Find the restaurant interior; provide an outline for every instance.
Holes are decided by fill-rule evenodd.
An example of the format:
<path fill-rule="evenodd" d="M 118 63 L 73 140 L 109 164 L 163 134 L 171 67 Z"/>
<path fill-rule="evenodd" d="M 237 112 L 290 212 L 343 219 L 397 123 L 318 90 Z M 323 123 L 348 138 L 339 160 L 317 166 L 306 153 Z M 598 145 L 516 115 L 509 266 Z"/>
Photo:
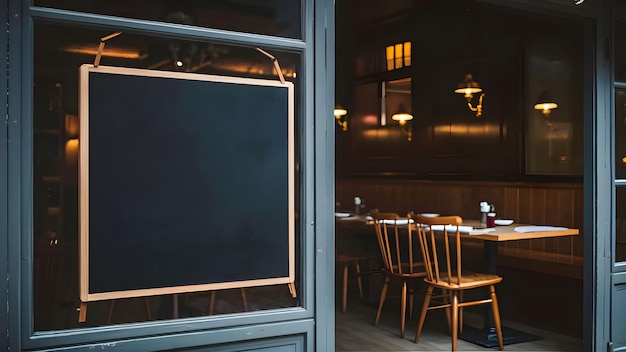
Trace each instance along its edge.
<path fill-rule="evenodd" d="M 498 6 L 495 1 L 336 1 L 336 164 L 336 213 L 366 214 L 376 210 L 405 215 L 409 212 L 460 216 L 464 219 L 479 219 L 482 200 L 494 205 L 497 219 L 513 219 L 515 223 L 560 226 L 582 230 L 579 235 L 573 236 L 502 242 L 498 244 L 498 272 L 504 280 L 497 286 L 501 319 L 508 319 L 582 339 L 583 253 L 583 70 L 583 22 L 579 19 Z M 338 252 L 343 238 L 348 238 L 344 247 L 350 252 L 359 233 L 372 231 L 338 223 L 336 233 Z M 482 262 L 482 241 L 467 239 L 463 246 L 472 254 L 464 260 Z M 377 287 L 370 302 L 375 308 L 380 291 Z"/>
<path fill-rule="evenodd" d="M 365 215 L 377 210 L 405 215 L 410 212 L 461 216 L 464 220 L 480 218 L 479 202 L 493 204 L 497 219 L 511 219 L 520 224 L 560 226 L 580 230 L 580 235 L 504 242 L 498 244 L 498 273 L 505 279 L 497 286 L 501 318 L 577 338 L 583 338 L 583 76 L 583 20 L 497 5 L 498 1 L 450 0 L 336 0 L 335 116 L 328 116 L 335 126 L 335 212 Z M 44 22 L 35 24 L 34 123 L 35 167 L 34 272 L 35 330 L 42 331 L 133 322 L 294 307 L 303 304 L 282 286 L 244 288 L 212 293 L 189 293 L 176 297 L 150 297 L 91 304 L 86 324 L 76 321 L 78 210 L 78 65 L 93 62 L 99 40 L 112 32 L 96 28 L 80 29 Z M 276 77 L 272 61 L 254 49 L 217 43 L 198 43 L 125 32 L 108 42 L 102 64 L 119 66 L 263 78 Z M 355 304 L 376 307 L 380 293 L 380 263 L 368 256 L 378 253 L 373 226 L 336 226 L 337 254 L 345 247 L 362 249 L 367 261 L 363 266 L 364 296 L 361 300 L 352 273 L 349 278 L 348 313 Z M 283 75 L 298 86 L 301 61 L 297 53 L 275 51 Z M 484 241 L 465 239 L 463 245 L 471 265 L 482 265 Z M 336 262 L 337 314 L 341 314 L 342 262 Z M 186 24 L 184 12 L 172 11 L 167 21 Z M 244 23 L 224 23 L 224 28 L 245 31 Z M 289 32 L 289 28 L 272 28 L 271 34 Z"/>

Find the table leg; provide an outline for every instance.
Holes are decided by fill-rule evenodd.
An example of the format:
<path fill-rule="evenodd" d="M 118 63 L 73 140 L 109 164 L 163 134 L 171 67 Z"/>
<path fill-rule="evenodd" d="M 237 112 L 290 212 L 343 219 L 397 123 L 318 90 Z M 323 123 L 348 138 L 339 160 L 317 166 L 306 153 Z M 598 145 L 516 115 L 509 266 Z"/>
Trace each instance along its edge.
<path fill-rule="evenodd" d="M 488 274 L 497 274 L 497 262 L 498 242 L 494 241 L 484 241 L 484 252 L 485 272 Z M 495 328 L 492 310 L 491 305 L 487 304 L 484 307 L 484 325 L 483 329 L 490 332 L 495 338 Z M 497 343 L 497 337 L 496 340 Z"/>
<path fill-rule="evenodd" d="M 460 339 L 488 348 L 499 346 L 493 317 L 493 313 L 490 303 L 484 306 L 484 325 L 482 329 L 464 325 L 462 333 L 458 334 Z M 485 240 L 484 243 L 484 254 L 485 272 L 491 274 L 497 274 L 497 262 L 498 242 Z M 542 338 L 541 337 L 502 326 L 502 332 L 503 344 L 507 345 L 537 340 Z"/>

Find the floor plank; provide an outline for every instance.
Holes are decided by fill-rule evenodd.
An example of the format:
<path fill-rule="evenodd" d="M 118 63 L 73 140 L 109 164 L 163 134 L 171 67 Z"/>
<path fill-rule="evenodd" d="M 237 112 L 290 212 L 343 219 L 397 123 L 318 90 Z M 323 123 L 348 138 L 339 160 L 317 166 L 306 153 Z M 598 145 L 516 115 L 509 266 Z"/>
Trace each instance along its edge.
<path fill-rule="evenodd" d="M 417 324 L 415 316 L 407 322 L 404 339 L 400 337 L 399 302 L 392 300 L 386 301 L 379 326 L 374 328 L 376 309 L 373 304 L 367 304 L 351 299 L 346 313 L 336 312 L 336 352 L 377 351 L 444 351 L 451 350 L 451 338 L 447 330 L 447 325 L 443 311 L 433 311 L 428 313 L 423 331 L 418 344 L 413 343 Z M 543 337 L 536 341 L 514 344 L 505 346 L 504 351 L 563 351 L 572 352 L 583 351 L 582 340 L 575 338 L 523 325 L 510 321 L 503 321 L 502 325 Z M 458 351 L 474 351 L 497 350 L 497 348 L 486 348 L 458 339 Z M 466 307 L 465 322 L 473 326 L 482 326 L 482 317 L 476 312 L 469 312 Z"/>

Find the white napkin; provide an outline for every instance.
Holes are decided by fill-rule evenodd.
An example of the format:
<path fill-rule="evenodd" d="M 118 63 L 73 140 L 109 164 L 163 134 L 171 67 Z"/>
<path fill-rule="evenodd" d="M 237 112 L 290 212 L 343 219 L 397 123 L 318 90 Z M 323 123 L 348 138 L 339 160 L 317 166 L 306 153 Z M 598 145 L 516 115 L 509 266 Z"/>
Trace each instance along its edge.
<path fill-rule="evenodd" d="M 459 230 L 460 233 L 473 235 L 474 234 L 483 234 L 496 231 L 495 230 L 495 228 L 474 229 L 474 228 L 470 226 L 466 226 L 460 225 L 462 226 L 458 226 Z M 445 227 L 448 232 L 456 232 L 456 230 L 457 226 L 451 225 L 446 225 Z M 444 225 L 433 225 L 432 228 L 435 231 L 443 231 L 444 229 Z"/>
<path fill-rule="evenodd" d="M 531 232 L 556 231 L 560 231 L 569 229 L 568 228 L 564 227 L 551 226 L 539 225 L 529 225 L 527 226 L 519 226 L 514 228 L 514 231 L 522 233 Z"/>

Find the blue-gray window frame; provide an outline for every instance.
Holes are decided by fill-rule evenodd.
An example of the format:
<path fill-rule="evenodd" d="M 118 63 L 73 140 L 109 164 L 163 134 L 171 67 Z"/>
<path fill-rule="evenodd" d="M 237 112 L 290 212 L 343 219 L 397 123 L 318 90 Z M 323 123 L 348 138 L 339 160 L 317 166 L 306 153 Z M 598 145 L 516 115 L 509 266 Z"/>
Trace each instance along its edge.
<path fill-rule="evenodd" d="M 8 310 L 8 261 L 9 245 L 8 240 L 9 226 L 8 219 L 9 215 L 8 210 L 9 201 L 8 186 L 8 178 L 9 174 L 8 163 L 8 135 L 9 125 L 8 98 L 6 93 L 8 90 L 8 64 L 7 55 L 0 55 L 0 82 L 2 82 L 0 90 L 0 104 L 3 108 L 2 120 L 3 122 L 0 126 L 0 164 L 0 264 L 3 268 L 0 272 L 0 291 L 5 299 L 0 299 L 2 306 L 0 316 L 0 332 L 9 331 Z M 6 35 L 8 28 L 8 6 L 1 6 L 0 12 L 0 47 L 8 49 L 8 36 Z M 5 351 L 9 349 L 9 340 L 3 337 L 0 341 L 0 350 Z"/>
<path fill-rule="evenodd" d="M 2 7 L 0 45 L 9 49 L 0 62 L 7 70 L 0 70 L 7 94 L 1 94 L 0 103 L 6 108 L 5 123 L 0 130 L 0 142 L 8 148 L 0 148 L 0 175 L 0 249 L 0 263 L 5 264 L 0 279 L 0 292 L 7 293 L 6 311 L 0 316 L 1 336 L 8 332 L 8 340 L 0 337 L 0 349 L 25 350 L 67 346 L 69 350 L 91 344 L 117 340 L 117 344 L 107 344 L 107 350 L 144 350 L 168 348 L 183 348 L 233 342 L 252 341 L 265 338 L 283 339 L 287 336 L 295 336 L 302 344 L 295 344 L 306 350 L 334 350 L 334 224 L 332 215 L 334 200 L 334 123 L 331 112 L 334 105 L 334 0 L 303 0 L 302 26 L 303 40 L 203 28 L 186 27 L 156 22 L 41 8 L 30 5 L 30 1 L 10 0 Z M 302 92 L 298 98 L 301 108 L 295 115 L 302 120 L 296 138 L 305 142 L 301 152 L 301 238 L 301 286 L 302 307 L 256 312 L 219 318 L 207 317 L 51 332 L 41 333 L 33 331 L 32 278 L 33 146 L 32 98 L 33 58 L 33 19 L 73 25 L 114 28 L 121 31 L 167 36 L 185 40 L 209 40 L 223 43 L 261 46 L 267 48 L 301 53 Z"/>
<path fill-rule="evenodd" d="M 604 316 L 603 323 L 611 328 L 604 329 L 604 338 L 609 340 L 614 350 L 624 350 L 624 331 L 626 327 L 623 315 L 610 313 L 617 312 L 620 308 L 615 309 L 615 305 L 622 308 L 626 303 L 622 301 L 625 296 L 623 292 L 626 285 L 626 261 L 616 261 L 617 224 L 616 194 L 618 189 L 626 187 L 626 178 L 617 178 L 615 161 L 611 165 L 612 182 L 611 187 L 611 196 L 613 197 L 611 219 L 612 218 L 610 236 L 606 236 L 601 243 L 606 253 L 611 253 L 610 258 L 603 258 L 605 266 L 611 267 L 608 271 L 609 276 L 607 292 L 603 294 L 609 297 L 610 302 Z M 609 123 L 611 127 L 610 150 L 610 160 L 616 161 L 616 130 L 621 127 L 616 125 L 615 96 L 616 89 L 626 89 L 626 82 L 615 80 L 615 67 L 617 63 L 614 54 L 616 42 L 615 22 L 626 22 L 626 5 L 614 3 L 611 12 L 609 33 L 611 34 L 613 54 L 610 68 L 612 88 L 610 92 L 610 119 Z"/>

